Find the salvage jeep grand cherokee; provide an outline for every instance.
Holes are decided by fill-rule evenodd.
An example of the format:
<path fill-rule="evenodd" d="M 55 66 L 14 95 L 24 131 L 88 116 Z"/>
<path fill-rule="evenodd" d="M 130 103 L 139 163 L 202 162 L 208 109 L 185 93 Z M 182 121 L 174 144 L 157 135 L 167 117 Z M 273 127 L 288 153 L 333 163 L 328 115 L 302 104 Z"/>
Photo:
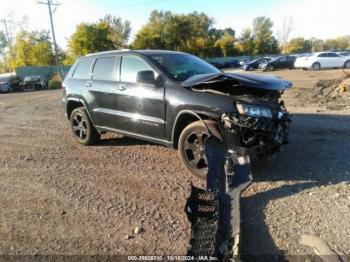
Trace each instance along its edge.
<path fill-rule="evenodd" d="M 280 96 L 284 90 L 291 88 L 291 83 L 272 76 L 245 74 L 227 74 L 191 54 L 170 51 L 142 50 L 135 51 L 121 50 L 91 54 L 77 60 L 63 82 L 64 97 L 63 102 L 66 115 L 70 121 L 72 132 L 76 140 L 85 146 L 96 142 L 102 132 L 113 132 L 177 148 L 183 163 L 190 172 L 204 179 L 207 171 L 207 164 L 204 152 L 204 140 L 208 135 L 204 123 L 213 124 L 224 123 L 224 129 L 215 129 L 229 134 L 233 139 L 226 139 L 227 143 L 238 143 L 259 157 L 278 151 L 281 145 L 287 142 L 287 135 L 289 118 Z"/>

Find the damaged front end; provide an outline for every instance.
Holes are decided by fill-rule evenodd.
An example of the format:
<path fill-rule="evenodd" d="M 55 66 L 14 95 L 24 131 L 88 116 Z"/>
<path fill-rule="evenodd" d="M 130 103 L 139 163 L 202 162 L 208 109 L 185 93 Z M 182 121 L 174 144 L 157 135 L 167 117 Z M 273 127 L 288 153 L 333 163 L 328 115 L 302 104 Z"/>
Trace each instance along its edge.
<path fill-rule="evenodd" d="M 288 132 L 291 120 L 283 102 L 281 96 L 285 90 L 291 88 L 292 84 L 289 82 L 274 76 L 246 74 L 223 74 L 197 76 L 195 79 L 191 78 L 185 83 L 191 90 L 199 92 L 206 92 L 225 95 L 231 97 L 233 110 L 230 112 L 223 112 L 218 122 L 223 136 L 228 142 L 235 141 L 239 138 L 240 145 L 247 148 L 250 156 L 257 157 L 271 156 L 276 152 L 280 151 L 281 146 L 288 143 Z"/>

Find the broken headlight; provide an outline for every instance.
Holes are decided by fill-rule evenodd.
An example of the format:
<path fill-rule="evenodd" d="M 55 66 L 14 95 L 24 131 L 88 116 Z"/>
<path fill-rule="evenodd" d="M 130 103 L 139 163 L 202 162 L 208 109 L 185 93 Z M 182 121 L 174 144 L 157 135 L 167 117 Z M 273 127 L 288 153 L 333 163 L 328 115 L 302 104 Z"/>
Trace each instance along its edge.
<path fill-rule="evenodd" d="M 272 114 L 270 109 L 265 107 L 255 106 L 246 104 L 238 103 L 236 105 L 238 112 L 242 115 L 254 117 L 259 117 L 272 118 Z"/>

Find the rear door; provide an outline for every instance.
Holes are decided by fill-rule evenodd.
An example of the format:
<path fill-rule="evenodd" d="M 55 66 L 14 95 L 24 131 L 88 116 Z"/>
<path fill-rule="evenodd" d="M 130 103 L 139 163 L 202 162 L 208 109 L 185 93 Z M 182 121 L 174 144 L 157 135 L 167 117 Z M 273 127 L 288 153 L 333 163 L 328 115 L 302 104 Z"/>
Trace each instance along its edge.
<path fill-rule="evenodd" d="M 101 127 L 115 128 L 115 122 L 117 117 L 114 111 L 116 107 L 115 103 L 117 100 L 116 96 L 118 95 L 116 88 L 118 83 L 117 80 L 118 75 L 117 72 L 117 68 L 118 56 L 107 56 L 105 57 L 98 57 L 95 61 L 92 70 L 92 77 L 91 81 L 86 82 L 86 92 L 84 96 L 88 101 L 91 106 L 92 110 L 92 116 L 96 126 Z"/>
<path fill-rule="evenodd" d="M 137 72 L 149 70 L 153 71 L 156 77 L 158 77 L 158 72 L 141 56 L 131 54 L 121 56 L 120 75 L 120 80 L 118 88 L 117 105 L 118 123 L 119 129 L 121 129 L 128 132 L 155 138 L 163 139 L 164 137 L 165 114 L 164 93 L 164 86 L 161 87 L 149 84 L 142 84 L 137 82 Z"/>

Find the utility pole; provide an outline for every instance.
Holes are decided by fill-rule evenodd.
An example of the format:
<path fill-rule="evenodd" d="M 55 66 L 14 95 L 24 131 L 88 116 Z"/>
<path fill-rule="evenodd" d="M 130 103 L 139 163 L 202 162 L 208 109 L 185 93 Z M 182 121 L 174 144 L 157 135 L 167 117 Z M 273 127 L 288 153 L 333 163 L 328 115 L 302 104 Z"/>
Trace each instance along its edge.
<path fill-rule="evenodd" d="M 57 69 L 57 73 L 62 76 L 60 69 L 58 58 L 58 51 L 55 34 L 53 21 L 52 14 L 52 6 L 56 6 L 56 7 L 61 4 L 57 3 L 52 3 L 52 0 L 46 0 L 46 2 L 37 1 L 38 4 L 44 4 L 48 6 L 48 8 L 50 19 L 51 29 L 53 40 L 55 55 L 55 60 Z"/>
<path fill-rule="evenodd" d="M 1 19 L 3 20 L 0 20 L 0 22 L 4 23 L 5 31 L 5 33 L 7 40 L 10 53 L 10 58 L 14 57 L 13 56 L 12 49 L 12 45 L 8 30 L 7 23 L 10 23 L 11 21 L 5 19 Z M 13 72 L 11 64 L 10 59 L 8 61 L 10 72 L 11 76 L 12 75 L 12 71 Z"/>

